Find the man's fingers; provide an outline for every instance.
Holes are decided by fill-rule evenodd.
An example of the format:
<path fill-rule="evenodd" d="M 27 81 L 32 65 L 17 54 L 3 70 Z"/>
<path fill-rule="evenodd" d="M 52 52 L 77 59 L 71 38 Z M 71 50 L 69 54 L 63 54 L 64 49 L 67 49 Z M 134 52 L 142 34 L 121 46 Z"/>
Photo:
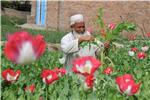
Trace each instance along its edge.
<path fill-rule="evenodd" d="M 83 36 L 82 39 L 84 41 L 94 41 L 94 37 L 90 35 L 85 35 L 87 36 Z"/>
<path fill-rule="evenodd" d="M 95 40 L 93 39 L 95 39 L 92 35 L 90 40 L 93 41 Z"/>

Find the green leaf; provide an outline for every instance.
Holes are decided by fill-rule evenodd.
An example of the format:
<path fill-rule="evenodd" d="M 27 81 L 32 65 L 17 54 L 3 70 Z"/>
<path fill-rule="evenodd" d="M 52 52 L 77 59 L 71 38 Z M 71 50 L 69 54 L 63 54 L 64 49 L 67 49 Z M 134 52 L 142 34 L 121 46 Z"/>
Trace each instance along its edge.
<path fill-rule="evenodd" d="M 97 21 L 101 28 L 104 28 L 104 23 L 102 18 L 103 16 L 103 9 L 101 7 L 99 10 L 98 16 L 98 20 Z"/>

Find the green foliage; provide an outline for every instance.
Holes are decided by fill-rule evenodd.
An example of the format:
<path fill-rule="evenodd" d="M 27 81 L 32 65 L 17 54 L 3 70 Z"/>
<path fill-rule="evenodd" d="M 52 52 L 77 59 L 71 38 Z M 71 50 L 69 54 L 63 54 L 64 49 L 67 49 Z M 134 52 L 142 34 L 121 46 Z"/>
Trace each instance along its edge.
<path fill-rule="evenodd" d="M 27 21 L 25 19 L 21 19 L 16 17 L 2 16 L 1 17 L 1 36 L 2 36 L 1 40 L 4 41 L 6 40 L 7 34 L 10 34 L 17 31 L 22 30 L 20 29 L 15 26 L 16 24 L 21 25 L 19 24 L 23 24 Z"/>
<path fill-rule="evenodd" d="M 96 41 L 93 41 L 89 42 L 83 42 L 79 45 L 82 47 L 89 46 L 89 50 L 92 44 L 97 45 L 98 45 Z"/>
<path fill-rule="evenodd" d="M 119 23 L 114 30 L 110 31 L 112 30 L 108 30 L 106 33 L 106 40 L 111 41 L 115 40 L 116 39 L 120 37 L 117 37 L 121 34 L 120 33 L 124 31 L 124 30 L 128 32 L 135 31 L 136 27 L 136 25 L 132 23 L 126 22 L 121 22 L 123 23 Z"/>
<path fill-rule="evenodd" d="M 46 51 L 41 58 L 40 58 L 35 62 L 29 65 L 23 65 L 25 66 L 15 64 L 7 60 L 2 51 L 1 60 L 1 69 L 2 71 L 8 68 L 11 68 L 15 70 L 21 70 L 21 75 L 18 80 L 13 84 L 7 84 L 2 78 L 1 83 L 1 99 L 4 100 L 38 100 L 42 97 L 45 100 L 148 100 L 150 97 L 150 89 L 149 91 L 150 83 L 150 76 L 149 78 L 150 72 L 150 50 L 146 53 L 147 55 L 145 59 L 141 60 L 137 59 L 136 54 L 133 58 L 128 55 L 128 51 L 132 48 L 130 47 L 137 47 L 141 51 L 141 47 L 145 45 L 150 46 L 150 41 L 148 40 L 144 41 L 140 40 L 130 41 L 121 40 L 123 44 L 124 42 L 125 47 L 120 49 L 113 47 L 115 46 L 110 46 L 107 57 L 109 58 L 105 59 L 104 54 L 100 55 L 102 65 L 98 70 L 97 74 L 96 75 L 96 82 L 94 86 L 94 89 L 92 90 L 87 91 L 83 90 L 83 83 L 79 80 L 78 76 L 73 73 L 70 73 L 61 78 L 53 84 L 47 85 L 43 83 L 41 78 L 40 75 L 43 69 L 52 69 L 56 67 L 62 67 L 64 66 L 59 63 L 59 58 L 62 53 L 58 52 L 49 52 L 47 49 Z M 126 73 L 128 73 L 133 75 L 136 82 L 136 83 L 141 82 L 142 82 L 141 88 L 137 94 L 133 96 L 129 96 L 123 95 L 118 92 L 117 87 L 115 81 L 116 76 L 122 75 Z M 60 42 L 60 38 L 64 35 L 62 32 L 56 32 L 45 30 L 26 30 L 34 35 L 38 33 L 43 34 L 47 42 Z M 5 20 L 2 24 L 2 40 L 6 40 L 4 38 L 7 32 L 8 33 L 12 33 L 19 30 L 14 25 L 14 24 L 10 22 Z M 125 22 L 122 23 L 118 24 L 118 26 L 112 31 L 110 31 L 114 34 L 120 34 L 117 32 L 122 32 L 123 30 L 130 31 L 134 30 L 136 25 Z M 105 75 L 104 76 L 103 71 L 108 65 L 113 65 L 114 70 L 112 74 L 110 75 Z M 34 93 L 26 92 L 24 91 L 24 87 L 25 85 L 29 85 L 31 84 L 35 84 L 35 91 Z M 103 27 L 103 23 L 101 19 L 100 20 L 101 26 Z M 99 14 L 102 15 L 102 12 Z M 2 46 L 2 50 L 3 52 L 3 48 Z M 85 44 L 82 45 L 85 46 Z M 100 38 L 102 37 L 97 37 Z"/>
<path fill-rule="evenodd" d="M 22 24 L 26 22 L 26 20 L 14 17 L 2 16 L 1 17 L 2 24 L 1 27 L 2 25 L 1 30 L 1 34 L 2 36 L 1 40 L 4 41 L 6 40 L 7 34 L 11 34 L 18 31 L 25 31 L 29 32 L 29 33 L 34 35 L 41 34 L 43 35 L 46 41 L 47 42 L 56 43 L 60 43 L 61 38 L 68 32 L 49 31 L 51 30 L 41 30 L 25 29 L 21 29 L 15 26 L 17 24 Z"/>
<path fill-rule="evenodd" d="M 98 18 L 96 22 L 99 26 L 100 32 L 100 33 L 104 35 L 105 36 L 103 36 L 99 34 L 95 36 L 96 39 L 102 41 L 109 41 L 110 43 L 119 39 L 120 34 L 124 31 L 131 32 L 135 31 L 137 26 L 135 24 L 128 22 L 122 22 L 117 24 L 114 28 L 115 29 L 111 29 L 107 26 L 109 25 L 105 26 L 105 24 L 103 20 L 103 12 L 104 12 L 102 8 L 100 8 L 97 16 Z M 91 41 L 93 42 L 85 42 L 81 43 L 81 46 L 84 47 L 84 46 L 93 44 L 98 45 L 97 42 L 93 41 L 95 42 Z"/>
<path fill-rule="evenodd" d="M 106 26 L 105 25 L 104 21 L 103 20 L 103 10 L 104 9 L 100 8 L 98 14 L 97 24 L 101 27 L 100 28 L 101 34 L 105 34 L 104 38 L 106 42 L 107 41 L 113 41 L 118 38 L 119 38 L 120 33 L 124 31 L 124 30 L 128 32 L 135 31 L 136 27 L 136 25 L 132 23 L 128 22 L 124 22 L 118 23 L 114 29 L 110 29 Z"/>
<path fill-rule="evenodd" d="M 98 18 L 96 22 L 96 23 L 100 25 L 101 29 L 105 28 L 104 27 L 104 22 L 102 17 L 103 15 L 103 9 L 101 7 L 99 10 L 98 17 L 97 15 Z"/>
<path fill-rule="evenodd" d="M 4 25 L 12 26 L 16 24 L 20 25 L 26 23 L 26 19 L 24 19 L 16 17 L 11 17 L 2 15 L 1 18 L 1 24 Z"/>
<path fill-rule="evenodd" d="M 117 48 L 111 47 L 109 53 L 108 57 L 111 59 L 114 64 L 114 72 L 110 75 L 105 75 L 102 73 L 105 68 L 110 64 L 110 62 L 104 59 L 105 63 L 99 68 L 97 75 L 96 73 L 96 79 L 97 83 L 94 85 L 95 89 L 87 91 L 84 91 L 82 86 L 83 84 L 80 80 L 79 82 L 78 76 L 73 73 L 68 74 L 61 78 L 53 84 L 49 85 L 45 85 L 42 81 L 41 77 L 40 76 L 42 69 L 52 69 L 55 67 L 60 67 L 64 66 L 60 64 L 58 60 L 61 54 L 60 52 L 52 52 L 46 51 L 42 57 L 32 64 L 23 66 L 14 64 L 6 59 L 3 53 L 2 54 L 2 71 L 8 68 L 12 68 L 16 70 L 20 69 L 22 73 L 17 82 L 13 84 L 6 84 L 4 80 L 2 78 L 1 84 L 2 84 L 1 88 L 2 94 L 1 93 L 1 98 L 5 100 L 10 100 L 8 99 L 14 100 L 18 99 L 23 100 L 37 100 L 41 97 L 42 97 L 46 100 L 67 100 L 65 99 L 72 100 L 119 100 L 123 100 L 127 99 L 132 100 L 145 100 L 149 99 L 149 95 L 150 91 L 149 90 L 150 84 L 149 80 L 150 80 L 149 74 L 150 76 L 150 55 L 150 49 L 147 53 L 148 56 L 145 59 L 141 60 L 137 59 L 136 54 L 133 58 L 128 55 L 128 51 L 132 48 L 130 47 L 137 47 L 140 51 L 142 46 L 146 45 L 150 46 L 150 41 L 144 41 L 141 40 L 137 41 L 126 41 L 124 42 L 126 46 L 127 47 L 119 49 Z M 128 73 L 133 75 L 136 82 L 136 83 L 141 82 L 142 82 L 141 88 L 137 94 L 133 96 L 129 96 L 123 95 L 118 92 L 117 87 L 115 81 L 116 76 L 122 75 L 126 73 Z M 34 83 L 36 87 L 36 89 L 34 93 L 26 92 L 24 90 L 24 85 L 29 85 L 31 84 Z"/>

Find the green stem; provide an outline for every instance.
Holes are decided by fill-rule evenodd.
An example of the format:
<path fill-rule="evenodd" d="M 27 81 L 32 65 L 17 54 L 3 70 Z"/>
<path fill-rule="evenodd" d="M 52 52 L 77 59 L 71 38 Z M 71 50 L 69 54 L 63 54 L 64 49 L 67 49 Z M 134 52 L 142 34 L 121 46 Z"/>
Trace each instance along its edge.
<path fill-rule="evenodd" d="M 47 88 L 49 87 L 46 87 L 46 100 L 47 100 Z"/>
<path fill-rule="evenodd" d="M 102 51 L 100 55 L 101 55 L 100 58 L 101 62 L 102 60 L 102 65 L 100 66 L 103 66 L 104 60 L 104 51 Z"/>
<path fill-rule="evenodd" d="M 104 83 L 108 83 L 106 80 L 100 77 L 100 81 L 101 79 Z M 108 85 L 114 88 L 115 87 L 111 84 Z M 117 90 L 117 89 L 116 88 L 116 90 Z"/>
<path fill-rule="evenodd" d="M 110 61 L 111 64 L 114 68 L 114 64 L 111 59 L 107 56 L 107 57 L 104 58 L 107 59 L 109 61 Z"/>
<path fill-rule="evenodd" d="M 100 80 L 104 81 L 105 83 L 108 82 L 104 79 L 100 77 Z"/>

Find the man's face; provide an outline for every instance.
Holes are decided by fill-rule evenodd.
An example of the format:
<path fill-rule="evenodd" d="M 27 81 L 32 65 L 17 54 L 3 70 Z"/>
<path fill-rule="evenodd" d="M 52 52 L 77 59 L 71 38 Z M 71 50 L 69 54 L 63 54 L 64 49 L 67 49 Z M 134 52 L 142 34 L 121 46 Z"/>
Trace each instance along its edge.
<path fill-rule="evenodd" d="M 77 22 L 79 23 L 75 23 L 73 26 L 74 31 L 75 31 L 80 34 L 83 34 L 85 31 L 85 23 L 83 22 Z"/>

